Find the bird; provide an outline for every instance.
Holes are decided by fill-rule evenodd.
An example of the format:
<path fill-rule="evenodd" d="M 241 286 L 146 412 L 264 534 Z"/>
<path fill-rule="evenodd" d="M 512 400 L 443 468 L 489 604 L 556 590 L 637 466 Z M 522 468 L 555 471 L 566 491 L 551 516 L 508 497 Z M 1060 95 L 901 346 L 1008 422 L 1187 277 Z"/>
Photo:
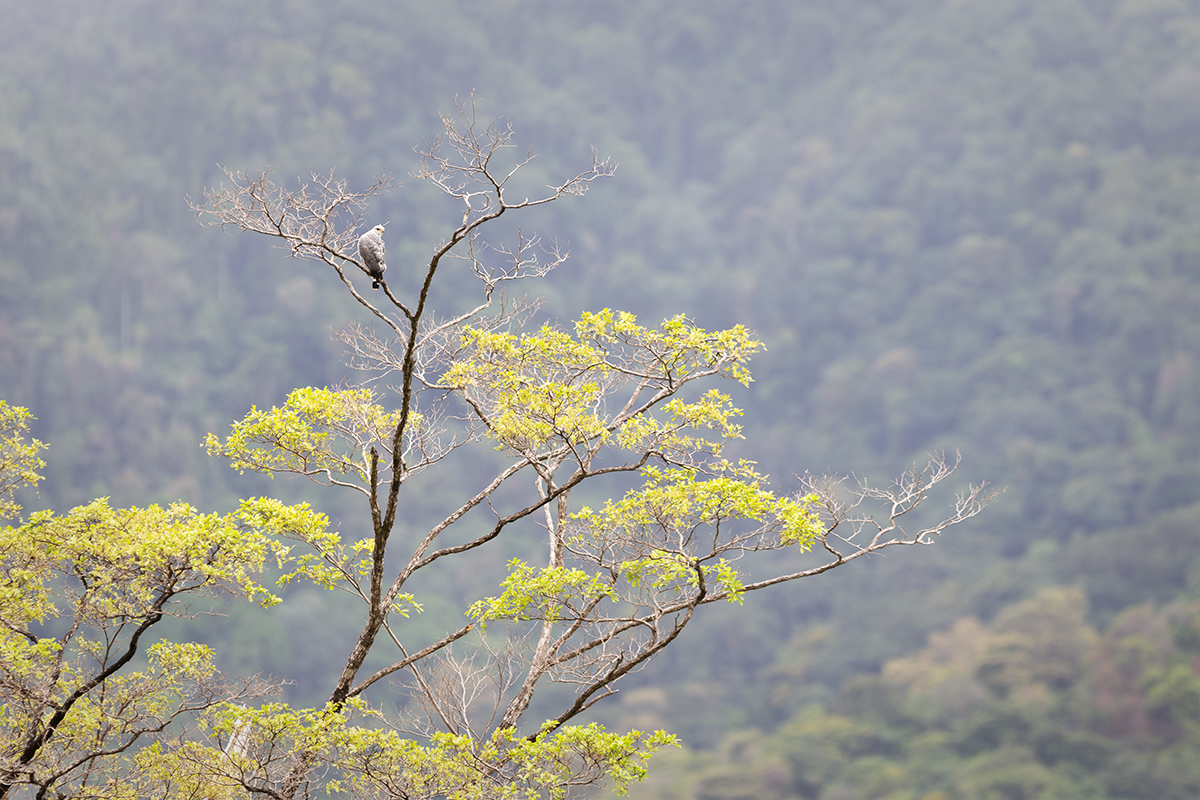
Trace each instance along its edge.
<path fill-rule="evenodd" d="M 365 270 L 373 278 L 372 289 L 378 289 L 387 268 L 384 257 L 385 253 L 385 247 L 382 237 L 385 230 L 384 225 L 376 225 L 361 236 L 358 241 L 358 250 Z"/>

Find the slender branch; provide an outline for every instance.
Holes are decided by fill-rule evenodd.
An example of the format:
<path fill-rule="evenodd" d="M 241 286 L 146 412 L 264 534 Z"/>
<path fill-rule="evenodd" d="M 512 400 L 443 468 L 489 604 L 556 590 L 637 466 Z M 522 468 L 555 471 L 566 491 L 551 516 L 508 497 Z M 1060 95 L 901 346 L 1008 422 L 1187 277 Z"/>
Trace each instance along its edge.
<path fill-rule="evenodd" d="M 433 654 L 465 636 L 474 628 L 474 624 L 468 624 L 458 630 L 446 635 L 442 639 L 414 654 L 379 670 L 371 676 L 365 679 L 348 692 L 348 697 L 357 696 L 379 680 L 407 667 Z M 393 640 L 399 648 L 400 642 L 392 635 Z M 385 624 L 390 635 L 390 628 Z"/>
<path fill-rule="evenodd" d="M 76 703 L 127 665 L 137 653 L 141 636 L 151 627 L 163 618 L 163 608 L 176 593 L 172 588 L 164 588 L 150 606 L 150 612 L 143 621 L 133 632 L 124 652 L 96 675 L 80 684 L 67 698 L 57 705 L 50 717 L 40 724 L 28 737 L 24 746 L 13 767 L 8 767 L 0 777 L 0 798 L 5 797 L 14 785 L 13 777 L 20 772 L 20 768 L 32 764 L 40 751 L 53 737 L 65 718 Z"/>

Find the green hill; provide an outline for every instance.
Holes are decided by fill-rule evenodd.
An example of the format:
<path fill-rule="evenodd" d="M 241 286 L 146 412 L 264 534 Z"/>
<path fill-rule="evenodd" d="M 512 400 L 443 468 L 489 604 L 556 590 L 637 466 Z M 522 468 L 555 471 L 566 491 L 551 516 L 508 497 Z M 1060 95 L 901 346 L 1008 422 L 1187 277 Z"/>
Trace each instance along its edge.
<path fill-rule="evenodd" d="M 708 327 L 743 322 L 768 344 L 751 389 L 735 398 L 746 408 L 744 452 L 785 487 L 795 472 L 834 470 L 885 479 L 931 451 L 961 451 L 963 481 L 985 479 L 1007 490 L 986 514 L 935 547 L 821 578 L 692 632 L 599 714 L 677 729 L 693 746 L 715 746 L 742 725 L 802 737 L 867 723 L 838 709 L 859 674 L 876 674 L 964 616 L 998 627 L 1041 590 L 1082 586 L 1079 625 L 1107 632 L 1147 602 L 1174 609 L 1200 592 L 1200 2 L 1196 0 L 812 0 L 808 2 L 172 3 L 0 2 L 0 396 L 37 414 L 34 436 L 51 443 L 49 478 L 27 508 L 64 507 L 106 495 L 119 504 L 184 499 L 204 509 L 268 490 L 299 495 L 305 487 L 255 484 L 205 457 L 198 443 L 256 405 L 279 403 L 293 386 L 334 384 L 349 375 L 328 332 L 355 316 L 331 279 L 258 242 L 199 227 L 186 204 L 229 167 L 276 165 L 280 178 L 333 169 L 358 185 L 385 171 L 406 183 L 371 212 L 389 221 L 389 277 L 436 245 L 457 214 L 408 176 L 415 146 L 438 131 L 437 115 L 474 90 L 484 114 L 507 117 L 535 154 L 534 179 L 587 162 L 592 144 L 621 164 L 616 177 L 579 202 L 557 206 L 536 219 L 540 233 L 571 245 L 572 262 L 543 285 L 549 316 L 620 306 L 652 320 L 684 311 Z M 239 669 L 267 669 L 325 607 L 298 595 L 280 625 L 248 614 L 224 638 Z M 921 768 L 909 743 L 887 751 L 879 769 Z M 918 784 L 956 795 L 950 778 Z M 1086 724 L 1062 736 L 1106 736 Z M 1166 760 L 1190 733 L 1161 745 Z M 834 797 L 815 783 L 799 796 Z M 351 511 L 324 499 L 335 520 Z"/>

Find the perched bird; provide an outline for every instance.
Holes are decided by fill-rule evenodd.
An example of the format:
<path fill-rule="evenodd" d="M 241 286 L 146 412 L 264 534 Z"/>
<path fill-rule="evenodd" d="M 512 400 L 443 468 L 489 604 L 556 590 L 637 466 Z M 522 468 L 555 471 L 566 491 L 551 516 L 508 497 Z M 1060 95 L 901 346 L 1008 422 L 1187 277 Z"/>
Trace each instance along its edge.
<path fill-rule="evenodd" d="M 385 247 L 382 237 L 385 229 L 383 225 L 376 225 L 361 236 L 358 241 L 358 248 L 360 257 L 367 272 L 373 278 L 372 289 L 378 289 L 387 267 L 385 261 Z"/>

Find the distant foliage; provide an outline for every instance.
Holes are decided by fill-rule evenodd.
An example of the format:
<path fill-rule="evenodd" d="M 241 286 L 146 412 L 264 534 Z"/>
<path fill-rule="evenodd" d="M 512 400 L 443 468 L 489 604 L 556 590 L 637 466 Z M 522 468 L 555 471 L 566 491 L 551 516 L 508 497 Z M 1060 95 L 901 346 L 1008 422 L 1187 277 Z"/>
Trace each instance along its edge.
<path fill-rule="evenodd" d="M 634 791 L 633 797 L 794 799 L 855 797 L 867 800 L 996 797 L 1138 800 L 1148 797 L 1184 800 L 1200 792 L 1200 770 L 1194 758 L 1200 737 L 1200 602 L 1180 603 L 1161 608 L 1145 605 L 1130 608 L 1100 633 L 1087 624 L 1085 596 L 1077 589 L 1050 589 L 1005 610 L 988 626 L 965 616 L 948 629 L 932 635 L 926 648 L 885 664 L 881 675 L 852 679 L 830 703 L 801 711 L 772 734 L 745 732 L 728 736 L 712 754 L 695 754 L 696 769 L 684 785 L 656 792 L 651 783 Z"/>

